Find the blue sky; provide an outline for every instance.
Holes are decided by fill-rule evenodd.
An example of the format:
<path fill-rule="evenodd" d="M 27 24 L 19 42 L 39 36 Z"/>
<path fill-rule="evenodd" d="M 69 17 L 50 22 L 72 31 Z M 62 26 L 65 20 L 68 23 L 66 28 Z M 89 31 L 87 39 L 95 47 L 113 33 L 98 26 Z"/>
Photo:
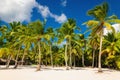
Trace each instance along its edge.
<path fill-rule="evenodd" d="M 34 21 L 38 19 L 42 20 L 42 22 L 45 18 L 47 21 L 46 27 L 52 26 L 50 27 L 56 28 L 60 27 L 62 23 L 63 23 L 69 18 L 73 18 L 77 21 L 77 25 L 81 27 L 82 33 L 85 32 L 86 28 L 86 26 L 80 25 L 84 22 L 93 18 L 89 16 L 87 16 L 86 12 L 90 9 L 99 4 L 100 4 L 105 1 L 109 3 L 110 10 L 109 13 L 110 15 L 115 14 L 120 18 L 120 1 L 118 0 L 0 0 L 0 19 L 3 21 L 7 23 L 14 21 L 29 22 Z"/>

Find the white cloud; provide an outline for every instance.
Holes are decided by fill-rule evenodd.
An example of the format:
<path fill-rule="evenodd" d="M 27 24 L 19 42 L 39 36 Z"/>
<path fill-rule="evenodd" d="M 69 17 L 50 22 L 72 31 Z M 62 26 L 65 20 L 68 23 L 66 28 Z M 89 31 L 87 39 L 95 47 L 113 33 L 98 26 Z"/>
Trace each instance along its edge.
<path fill-rule="evenodd" d="M 67 19 L 66 15 L 62 13 L 60 16 L 52 13 L 51 11 L 50 13 L 49 7 L 45 6 L 42 5 L 36 2 L 36 0 L 0 0 L 0 19 L 6 22 L 21 21 L 21 22 L 26 21 L 27 21 L 27 22 L 31 20 L 31 19 L 33 8 L 38 8 L 39 13 L 41 14 L 43 18 L 47 18 L 49 17 L 54 18 L 56 22 L 61 23 L 65 22 Z"/>
<path fill-rule="evenodd" d="M 107 35 L 108 33 L 112 32 L 112 30 L 108 30 L 105 28 L 104 27 L 103 35 Z"/>
<path fill-rule="evenodd" d="M 63 2 L 61 4 L 64 8 L 67 4 L 67 0 L 60 0 Z"/>
<path fill-rule="evenodd" d="M 49 7 L 41 5 L 42 4 L 37 4 L 37 6 L 36 6 L 39 10 L 39 12 L 42 16 L 44 18 L 50 17 L 55 19 L 56 22 L 61 23 L 65 22 L 67 19 L 66 15 L 63 13 L 59 16 L 60 15 L 53 14 L 49 9 Z"/>
<path fill-rule="evenodd" d="M 115 30 L 115 32 L 120 32 L 120 24 L 114 24 L 112 25 Z M 104 33 L 102 34 L 106 35 L 111 32 L 113 31 L 111 30 L 107 30 L 105 27 L 104 29 Z"/>
<path fill-rule="evenodd" d="M 36 1 L 34 0 L 0 0 L 0 19 L 6 22 L 19 21 L 23 22 L 24 21 L 30 21 L 31 15 L 32 17 L 31 11 L 32 13 L 34 6 L 35 8 Z"/>
<path fill-rule="evenodd" d="M 54 14 L 50 14 L 50 16 L 54 18 L 56 22 L 61 23 L 65 22 L 67 20 L 67 16 L 66 18 L 65 14 L 62 13 L 60 16 Z"/>
<path fill-rule="evenodd" d="M 46 18 L 51 14 L 49 8 L 47 6 L 43 6 L 39 4 L 38 3 L 36 7 L 38 7 L 39 11 L 40 14 L 45 18 Z"/>
<path fill-rule="evenodd" d="M 116 24 L 112 25 L 114 28 L 116 32 L 120 32 L 120 24 Z"/>

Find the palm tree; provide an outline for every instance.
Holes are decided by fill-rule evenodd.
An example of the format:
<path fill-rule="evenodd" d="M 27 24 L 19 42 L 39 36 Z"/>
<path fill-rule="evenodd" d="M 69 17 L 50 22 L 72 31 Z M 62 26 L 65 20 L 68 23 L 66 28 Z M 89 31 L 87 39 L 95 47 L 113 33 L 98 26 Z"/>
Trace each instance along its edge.
<path fill-rule="evenodd" d="M 88 11 L 88 15 L 94 17 L 95 19 L 94 20 L 90 20 L 85 23 L 87 26 L 90 26 L 90 29 L 93 31 L 91 33 L 93 37 L 95 34 L 96 34 L 100 36 L 100 48 L 99 53 L 98 66 L 99 70 L 98 68 L 98 72 L 102 72 L 101 65 L 101 59 L 102 45 L 103 31 L 103 30 L 105 26 L 108 30 L 111 29 L 111 23 L 120 23 L 120 20 L 118 19 L 117 18 L 115 15 L 113 15 L 109 17 L 108 16 L 108 4 L 106 3 L 102 3 L 104 4 L 98 5 L 92 9 Z"/>
<path fill-rule="evenodd" d="M 76 28 L 76 21 L 73 19 L 68 19 L 68 21 L 63 24 L 59 31 L 62 38 L 65 39 L 66 41 L 65 55 L 65 59 L 66 69 L 68 69 L 68 63 L 67 65 L 68 59 L 67 53 L 68 51 L 68 46 L 69 44 L 70 54 L 70 66 L 72 69 L 72 61 L 71 56 L 72 58 L 71 54 L 72 56 L 72 51 L 70 50 L 72 50 L 71 46 L 72 36 L 74 35 L 74 31 Z M 65 38 L 63 38 L 63 37 L 64 37 Z"/>
<path fill-rule="evenodd" d="M 44 31 L 44 27 L 46 22 L 43 22 L 42 24 L 42 22 L 38 20 L 38 21 L 33 22 L 29 24 L 29 27 L 32 29 L 30 29 L 32 33 L 31 34 L 33 35 L 31 35 L 34 40 L 36 40 L 36 42 L 38 46 L 38 52 L 39 50 L 38 59 L 38 64 L 37 71 L 39 71 L 41 67 L 41 41 L 44 37 L 45 32 Z"/>
<path fill-rule="evenodd" d="M 6 68 L 10 67 L 9 66 L 10 61 L 12 57 L 11 54 L 11 50 L 8 48 L 1 48 L 0 51 L 0 56 L 1 60 L 0 58 L 1 61 L 6 63 Z"/>
<path fill-rule="evenodd" d="M 79 46 L 79 50 L 78 51 L 81 56 L 82 54 L 82 66 L 85 67 L 85 65 L 84 61 L 85 63 L 84 56 L 86 48 L 86 41 L 84 37 L 84 34 L 78 34 L 77 37 L 79 38 L 72 41 L 77 44 Z"/>
<path fill-rule="evenodd" d="M 72 54 L 74 62 L 74 68 L 76 65 L 76 57 L 80 58 L 81 54 L 83 57 L 83 51 L 81 45 L 81 41 L 80 36 L 81 35 L 77 34 L 72 38 L 72 43 L 71 41 L 72 45 L 71 43 L 72 47 Z M 82 62 L 84 62 L 83 58 L 82 57 Z M 83 41 L 82 43 L 84 44 Z"/>
<path fill-rule="evenodd" d="M 20 22 L 15 22 L 15 21 L 11 23 L 9 23 L 9 24 L 11 28 L 10 35 L 12 38 L 12 42 L 11 40 L 10 45 L 13 45 L 10 47 L 13 47 L 13 49 L 18 49 L 18 51 L 16 53 L 15 64 L 14 68 L 17 68 L 18 64 L 18 59 L 20 51 L 21 44 L 19 40 L 18 42 L 18 38 L 23 34 L 20 34 L 20 30 L 22 25 Z"/>
<path fill-rule="evenodd" d="M 11 43 L 11 44 L 14 43 L 13 46 L 14 48 L 18 49 L 16 56 L 15 64 L 14 68 L 17 68 L 18 64 L 17 65 L 18 61 L 17 60 L 19 55 L 20 49 L 23 45 L 25 47 L 23 48 L 24 50 L 21 61 L 21 65 L 23 65 L 23 64 L 25 57 L 27 54 L 32 44 L 32 43 L 36 41 L 36 39 L 34 39 L 33 31 L 31 30 L 34 30 L 30 27 L 32 26 L 20 24 L 18 21 L 18 23 L 16 22 L 12 22 L 14 23 L 10 23 L 11 27 L 11 37 L 14 37 L 12 38 L 13 40 Z"/>
<path fill-rule="evenodd" d="M 14 49 L 15 51 L 15 46 L 14 45 L 16 41 L 16 35 L 13 34 L 16 32 L 17 32 L 18 27 L 20 24 L 20 22 L 14 22 L 9 24 L 10 26 L 8 29 L 7 27 L 7 31 L 6 31 L 4 39 L 6 39 L 6 43 L 7 41 L 6 46 L 9 50 L 10 52 L 11 53 L 11 49 Z M 7 65 L 6 63 L 6 68 L 10 67 L 9 66 L 10 60 L 11 62 L 11 58 L 13 55 L 13 51 L 12 54 L 9 55 L 8 58 Z M 14 54 L 15 56 L 15 52 L 14 50 Z M 4 35 L 4 34 L 3 33 L 3 35 Z M 14 44 L 13 45 L 13 43 L 14 43 Z"/>
<path fill-rule="evenodd" d="M 117 53 L 119 53 L 120 52 L 119 48 L 120 50 L 119 44 L 120 46 L 120 38 L 118 37 L 117 36 L 118 33 L 108 33 L 108 34 L 104 36 L 104 38 L 103 43 L 104 41 L 103 45 L 105 45 L 104 48 L 105 49 L 101 52 L 103 53 L 107 52 L 109 56 L 114 55 Z M 111 37 L 112 37 L 112 38 L 111 39 Z"/>
<path fill-rule="evenodd" d="M 0 26 L 0 47 L 1 49 L 4 45 L 4 40 L 6 36 L 8 28 L 6 27 L 8 26 L 3 25 L 5 26 Z"/>
<path fill-rule="evenodd" d="M 85 66 L 84 60 L 84 56 L 86 45 L 86 41 L 83 34 L 78 35 L 80 36 L 80 44 L 82 55 L 82 64 L 84 68 Z"/>
<path fill-rule="evenodd" d="M 50 47 L 49 52 L 50 50 L 51 61 L 51 65 L 53 68 L 53 61 L 52 48 L 52 38 L 53 40 L 55 35 L 54 34 L 53 28 L 49 27 L 50 28 L 47 28 L 45 35 L 45 40 L 46 38 Z"/>
<path fill-rule="evenodd" d="M 103 43 L 103 49 L 102 54 L 108 53 L 106 55 L 107 57 L 105 63 L 110 67 L 115 67 L 116 64 L 115 63 L 116 61 L 115 60 L 118 56 L 118 55 L 120 52 L 120 46 L 119 48 L 120 42 L 120 38 L 118 37 L 119 33 L 115 33 L 111 32 L 112 33 L 108 33 L 108 34 L 104 36 Z M 110 63 L 113 62 L 112 64 Z M 111 37 L 112 37 L 112 38 L 111 39 Z"/>
<path fill-rule="evenodd" d="M 93 49 L 92 60 L 92 67 L 94 67 L 95 59 L 95 53 L 99 46 L 98 38 L 99 38 L 97 35 L 93 37 L 91 36 L 90 35 L 89 42 L 88 44 L 91 45 L 92 49 Z"/>

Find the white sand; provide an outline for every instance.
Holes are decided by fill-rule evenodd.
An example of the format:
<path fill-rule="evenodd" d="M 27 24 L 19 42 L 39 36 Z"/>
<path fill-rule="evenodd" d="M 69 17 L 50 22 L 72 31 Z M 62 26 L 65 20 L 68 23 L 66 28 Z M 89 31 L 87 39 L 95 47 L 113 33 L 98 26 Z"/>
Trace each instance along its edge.
<path fill-rule="evenodd" d="M 27 67 L 20 69 L 12 69 L 4 70 L 0 70 L 0 80 L 120 80 L 120 71 L 118 71 L 107 69 L 103 69 L 103 73 L 97 73 L 97 68 L 93 69 L 91 68 L 77 68 L 70 70 L 65 70 L 65 68 L 56 68 L 52 69 L 50 68 L 46 69 L 48 68 L 41 69 L 43 70 L 36 72 L 36 70 L 35 72 L 36 68 L 30 68 L 28 67 L 26 68 Z"/>

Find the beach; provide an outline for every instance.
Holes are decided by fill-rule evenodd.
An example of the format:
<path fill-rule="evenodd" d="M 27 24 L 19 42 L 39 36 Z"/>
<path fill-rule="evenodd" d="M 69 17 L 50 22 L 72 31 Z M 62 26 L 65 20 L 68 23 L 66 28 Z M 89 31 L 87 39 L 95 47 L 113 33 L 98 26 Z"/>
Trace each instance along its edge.
<path fill-rule="evenodd" d="M 23 68 L 13 69 L 1 69 L 0 72 L 0 80 L 119 80 L 120 78 L 120 71 L 113 70 L 107 69 L 102 69 L 103 71 L 103 73 L 99 73 L 97 72 L 97 68 L 76 68 L 69 70 L 65 70 L 65 68 L 63 67 L 53 67 L 55 68 L 48 67 L 42 68 L 41 71 L 36 71 L 36 68 L 34 67 L 21 67 Z"/>

